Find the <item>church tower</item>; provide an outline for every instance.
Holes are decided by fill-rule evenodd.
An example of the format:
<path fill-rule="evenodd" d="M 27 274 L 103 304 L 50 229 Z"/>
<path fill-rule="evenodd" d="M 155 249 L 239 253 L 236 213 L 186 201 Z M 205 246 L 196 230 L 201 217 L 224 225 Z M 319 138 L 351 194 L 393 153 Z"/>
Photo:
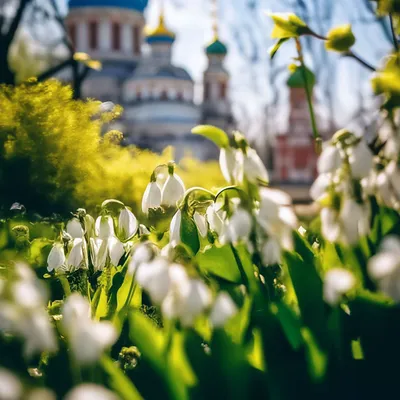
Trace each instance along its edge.
<path fill-rule="evenodd" d="M 228 52 L 226 45 L 219 39 L 217 0 L 213 0 L 214 14 L 213 30 L 214 34 L 213 40 L 205 49 L 208 60 L 208 65 L 203 77 L 203 98 L 202 123 L 214 125 L 226 130 L 232 129 L 233 125 L 233 119 L 231 111 L 231 107 L 228 94 L 230 77 L 228 72 L 224 66 L 224 61 Z"/>

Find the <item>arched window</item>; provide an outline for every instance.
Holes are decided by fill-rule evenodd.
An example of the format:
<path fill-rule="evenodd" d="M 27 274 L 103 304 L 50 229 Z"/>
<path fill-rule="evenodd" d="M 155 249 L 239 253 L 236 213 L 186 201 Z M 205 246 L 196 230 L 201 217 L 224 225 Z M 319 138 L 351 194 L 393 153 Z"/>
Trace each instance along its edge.
<path fill-rule="evenodd" d="M 139 55 L 141 52 L 141 39 L 140 30 L 139 26 L 135 25 L 132 27 L 133 41 L 133 53 Z"/>
<path fill-rule="evenodd" d="M 220 99 L 225 99 L 227 94 L 227 83 L 225 82 L 221 82 L 220 85 Z"/>
<path fill-rule="evenodd" d="M 73 46 L 76 47 L 76 29 L 76 25 L 73 23 L 72 23 L 68 25 L 68 31 L 69 37 L 71 41 Z"/>
<path fill-rule="evenodd" d="M 121 49 L 121 25 L 117 22 L 113 22 L 112 25 L 112 49 L 117 51 Z"/>
<path fill-rule="evenodd" d="M 98 45 L 98 22 L 96 21 L 90 21 L 89 24 L 89 48 L 93 50 L 97 49 Z"/>
<path fill-rule="evenodd" d="M 210 98 L 211 90 L 211 86 L 210 82 L 206 82 L 204 86 L 204 98 L 205 100 L 209 100 Z"/>

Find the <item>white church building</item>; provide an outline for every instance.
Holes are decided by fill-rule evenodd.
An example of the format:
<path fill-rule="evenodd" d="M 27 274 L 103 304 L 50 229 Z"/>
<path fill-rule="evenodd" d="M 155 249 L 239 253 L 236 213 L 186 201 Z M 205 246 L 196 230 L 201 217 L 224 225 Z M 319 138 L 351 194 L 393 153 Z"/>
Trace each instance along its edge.
<path fill-rule="evenodd" d="M 66 21 L 70 37 L 76 51 L 88 53 L 92 58 L 103 62 L 101 71 L 91 71 L 84 82 L 82 90 L 83 96 L 121 104 L 124 109 L 119 128 L 124 132 L 125 142 L 156 151 L 160 151 L 168 145 L 174 146 L 177 159 L 188 151 L 199 159 L 209 159 L 217 156 L 217 148 L 211 143 L 201 137 L 190 133 L 191 129 L 198 124 L 212 124 L 226 130 L 234 129 L 234 125 L 228 93 L 229 85 L 229 75 L 224 66 L 224 60 L 227 54 L 227 48 L 219 39 L 217 24 L 214 24 L 214 40 L 204 48 L 208 58 L 208 65 L 203 78 L 203 100 L 201 104 L 194 103 L 194 81 L 186 70 L 171 63 L 175 34 L 167 28 L 163 9 L 160 14 L 158 25 L 154 28 L 145 27 L 144 12 L 149 0 L 69 0 L 69 12 Z"/>

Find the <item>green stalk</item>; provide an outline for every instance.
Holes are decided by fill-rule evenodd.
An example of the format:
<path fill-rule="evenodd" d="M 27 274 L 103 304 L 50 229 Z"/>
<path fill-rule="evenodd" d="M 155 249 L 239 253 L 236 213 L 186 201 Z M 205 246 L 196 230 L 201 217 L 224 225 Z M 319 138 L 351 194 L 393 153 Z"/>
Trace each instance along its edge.
<path fill-rule="evenodd" d="M 242 280 L 247 288 L 248 286 L 249 288 L 249 281 L 244 269 L 244 268 L 239 255 L 236 249 L 233 244 L 230 244 L 231 249 L 233 254 L 240 273 Z"/>
<path fill-rule="evenodd" d="M 307 76 L 305 66 L 303 53 L 301 43 L 298 37 L 296 40 L 296 46 L 298 54 L 298 58 L 301 64 L 301 66 L 305 87 L 310 116 L 313 133 L 313 137 L 315 141 L 315 149 L 318 155 L 321 151 L 322 140 L 318 130 L 314 110 L 312 102 L 312 96 L 310 88 L 308 84 Z"/>

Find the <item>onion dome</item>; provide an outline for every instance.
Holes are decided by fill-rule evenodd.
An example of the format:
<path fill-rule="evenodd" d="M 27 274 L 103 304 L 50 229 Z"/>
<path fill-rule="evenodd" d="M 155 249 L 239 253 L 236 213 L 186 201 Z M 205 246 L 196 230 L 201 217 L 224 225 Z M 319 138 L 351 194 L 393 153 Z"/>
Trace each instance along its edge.
<path fill-rule="evenodd" d="M 143 13 L 148 4 L 148 0 L 69 0 L 69 8 L 71 9 L 75 8 L 88 7 L 104 7 L 121 8 L 139 12 Z"/>
<path fill-rule="evenodd" d="M 159 22 L 157 27 L 152 29 L 150 28 L 146 28 L 146 39 L 147 43 L 151 44 L 156 43 L 170 43 L 172 44 L 175 40 L 175 34 L 166 27 L 165 22 L 164 14 L 162 11 L 159 18 Z"/>
<path fill-rule="evenodd" d="M 308 86 L 312 89 L 315 84 L 315 76 L 313 72 L 309 69 L 306 67 L 298 66 L 294 65 L 290 68 L 291 72 L 292 72 L 287 81 L 287 85 L 291 88 L 305 88 L 304 75 L 304 71 L 305 73 Z"/>
<path fill-rule="evenodd" d="M 226 55 L 228 51 L 227 47 L 224 43 L 219 40 L 218 36 L 216 36 L 212 42 L 206 47 L 206 54 L 209 55 Z"/>

